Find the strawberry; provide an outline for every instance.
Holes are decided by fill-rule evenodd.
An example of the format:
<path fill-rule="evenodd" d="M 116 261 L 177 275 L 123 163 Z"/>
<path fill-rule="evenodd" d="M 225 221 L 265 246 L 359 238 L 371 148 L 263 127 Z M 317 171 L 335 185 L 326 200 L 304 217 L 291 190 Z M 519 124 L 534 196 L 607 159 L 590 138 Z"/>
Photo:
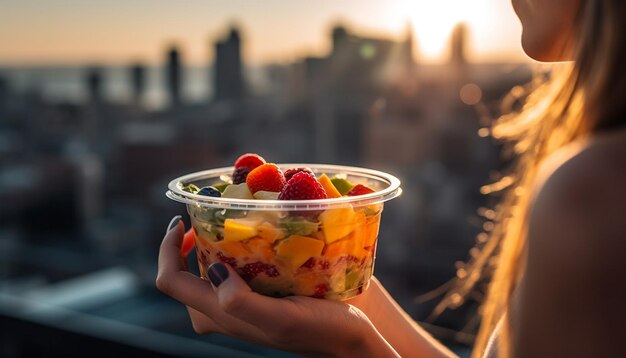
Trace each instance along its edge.
<path fill-rule="evenodd" d="M 252 170 L 261 165 L 267 163 L 262 157 L 257 154 L 248 153 L 239 157 L 236 161 L 234 165 L 235 169 L 242 167 L 248 168 L 248 169 Z"/>
<path fill-rule="evenodd" d="M 328 291 L 329 290 L 327 285 L 325 284 L 320 284 L 315 287 L 315 291 L 312 297 L 317 298 L 324 298 Z"/>
<path fill-rule="evenodd" d="M 246 184 L 252 193 L 259 191 L 281 192 L 286 183 L 284 176 L 279 167 L 272 163 L 265 163 L 252 170 L 248 175 L 246 179 Z"/>
<path fill-rule="evenodd" d="M 352 188 L 347 194 L 349 196 L 355 196 L 368 194 L 373 192 L 375 191 L 361 184 L 358 184 Z"/>
<path fill-rule="evenodd" d="M 181 255 L 185 258 L 194 247 L 195 245 L 195 230 L 196 229 L 192 228 L 185 233 L 181 247 Z"/>
<path fill-rule="evenodd" d="M 314 173 L 308 168 L 289 168 L 291 169 L 287 169 L 284 174 L 287 182 L 296 174 L 300 172 L 303 172 L 308 173 L 312 175 L 314 175 Z"/>
<path fill-rule="evenodd" d="M 325 199 L 327 198 L 326 192 L 322 186 L 313 175 L 303 172 L 295 174 L 284 187 L 279 196 L 279 200 L 302 200 Z"/>

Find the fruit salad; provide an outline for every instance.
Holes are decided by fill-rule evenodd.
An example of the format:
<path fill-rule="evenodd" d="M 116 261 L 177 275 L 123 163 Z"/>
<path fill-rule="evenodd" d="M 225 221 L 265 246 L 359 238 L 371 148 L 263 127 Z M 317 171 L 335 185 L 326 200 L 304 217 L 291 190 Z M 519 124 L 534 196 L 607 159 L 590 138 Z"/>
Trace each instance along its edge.
<path fill-rule="evenodd" d="M 242 202 L 268 203 L 273 210 L 254 209 L 250 210 L 234 209 L 221 205 L 187 205 L 193 227 L 186 233 L 182 249 L 185 256 L 195 246 L 201 276 L 206 280 L 208 265 L 222 261 L 234 268 L 255 292 L 275 297 L 297 295 L 338 300 L 342 300 L 358 295 L 367 288 L 372 273 L 383 200 L 358 201 L 377 191 L 366 182 L 337 173 L 320 172 L 317 167 L 280 167 L 255 154 L 244 154 L 236 160 L 231 173 L 214 178 L 181 184 L 182 191 L 201 198 Z M 318 203 L 312 206 L 301 206 L 292 210 L 278 210 L 271 206 L 291 201 Z M 327 201 L 334 205 L 324 205 Z"/>

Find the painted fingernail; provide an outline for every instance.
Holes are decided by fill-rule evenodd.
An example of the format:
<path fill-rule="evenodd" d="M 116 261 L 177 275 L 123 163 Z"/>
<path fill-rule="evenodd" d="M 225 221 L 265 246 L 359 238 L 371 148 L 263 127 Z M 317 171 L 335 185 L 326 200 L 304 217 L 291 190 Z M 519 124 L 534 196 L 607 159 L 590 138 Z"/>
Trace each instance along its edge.
<path fill-rule="evenodd" d="M 229 274 L 227 267 L 222 263 L 215 263 L 210 265 L 208 269 L 208 275 L 210 279 L 214 286 L 218 287 L 222 283 L 228 278 Z"/>
<path fill-rule="evenodd" d="M 182 218 L 180 215 L 177 215 L 173 217 L 168 226 L 167 231 L 168 232 L 178 225 L 178 224 Z"/>

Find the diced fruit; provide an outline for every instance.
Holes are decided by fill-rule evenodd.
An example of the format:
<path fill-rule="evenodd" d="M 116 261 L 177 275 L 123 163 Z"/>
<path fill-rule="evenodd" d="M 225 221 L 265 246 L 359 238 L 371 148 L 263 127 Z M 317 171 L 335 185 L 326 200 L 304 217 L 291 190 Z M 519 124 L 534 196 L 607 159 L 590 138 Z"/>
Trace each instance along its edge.
<path fill-rule="evenodd" d="M 287 182 L 296 174 L 300 172 L 304 172 L 314 176 L 315 175 L 312 171 L 311 169 L 307 168 L 289 168 L 291 169 L 287 169 L 284 174 Z"/>
<path fill-rule="evenodd" d="M 223 193 L 222 192 L 222 197 L 226 198 L 245 199 L 254 199 L 254 198 L 246 183 L 242 183 L 240 184 L 234 184 L 227 186 Z"/>
<path fill-rule="evenodd" d="M 335 258 L 344 255 L 352 255 L 354 251 L 355 243 L 349 238 L 338 240 L 327 245 L 324 250 L 324 256 L 331 258 Z"/>
<path fill-rule="evenodd" d="M 291 264 L 292 268 L 297 268 L 306 262 L 309 258 L 321 255 L 324 246 L 324 242 L 309 237 L 296 235 L 292 235 L 279 243 L 276 248 L 277 255 L 278 255 L 284 258 Z"/>
<path fill-rule="evenodd" d="M 272 163 L 267 163 L 262 165 L 261 165 L 250 172 L 247 177 L 246 182 L 251 192 L 254 193 L 260 191 L 281 192 L 286 183 L 284 175 L 278 166 Z"/>
<path fill-rule="evenodd" d="M 326 192 L 322 186 L 313 175 L 303 172 L 295 174 L 280 193 L 279 200 L 306 200 L 323 199 L 327 198 Z"/>
<path fill-rule="evenodd" d="M 236 161 L 234 167 L 237 168 L 244 167 L 252 170 L 261 165 L 267 163 L 262 157 L 257 154 L 248 153 L 239 157 Z"/>
<path fill-rule="evenodd" d="M 275 266 L 266 263 L 260 262 L 251 263 L 247 264 L 241 269 L 242 277 L 246 280 L 250 280 L 256 277 L 258 274 L 263 273 L 270 277 L 275 277 L 279 276 L 279 273 Z"/>
<path fill-rule="evenodd" d="M 295 219 L 291 218 L 287 218 L 279 223 L 280 227 L 287 231 L 287 234 L 292 235 L 300 235 L 305 236 L 313 234 L 318 231 L 320 223 L 310 221 L 300 218 Z"/>
<path fill-rule="evenodd" d="M 354 186 L 354 184 L 353 184 L 347 180 L 348 179 L 333 177 L 335 178 L 330 179 L 332 183 L 339 192 L 342 195 L 346 195 Z"/>
<path fill-rule="evenodd" d="M 274 226 L 268 222 L 264 222 L 257 227 L 258 232 L 258 236 L 269 242 L 273 242 L 284 237 L 286 233 L 281 229 Z"/>
<path fill-rule="evenodd" d="M 226 263 L 234 268 L 238 266 L 238 262 L 237 261 L 234 257 L 226 256 L 221 252 L 218 252 L 217 255 L 218 259 L 223 262 Z M 240 244 L 242 243 L 237 242 L 223 243 L 223 242 L 220 244 L 225 244 L 227 245 L 223 245 L 232 249 L 236 252 L 237 249 L 242 249 L 240 248 L 246 249 Z M 238 255 L 242 255 L 244 254 L 240 254 Z M 231 244 L 233 245 L 228 245 Z"/>
<path fill-rule="evenodd" d="M 200 195 L 215 197 L 221 197 L 221 193 L 219 190 L 212 186 L 207 186 L 200 189 L 197 194 Z"/>
<path fill-rule="evenodd" d="M 326 210 L 319 215 L 319 217 L 325 237 L 326 243 L 329 244 L 346 236 L 354 230 L 356 214 L 352 207 L 343 207 L 345 208 L 330 209 Z"/>
<path fill-rule="evenodd" d="M 328 292 L 328 286 L 325 284 L 321 284 L 317 286 L 316 285 L 315 291 L 312 297 L 317 298 L 324 298 L 325 296 Z"/>
<path fill-rule="evenodd" d="M 337 198 L 342 196 L 341 194 L 335 187 L 328 176 L 326 174 L 322 174 L 318 179 L 319 182 L 322 186 L 326 192 L 327 197 L 330 198 Z"/>
<path fill-rule="evenodd" d="M 281 193 L 277 192 L 266 191 L 260 190 L 262 191 L 258 191 L 253 194 L 254 198 L 258 200 L 278 200 L 279 194 Z"/>
<path fill-rule="evenodd" d="M 185 233 L 181 247 L 181 253 L 183 257 L 186 257 L 193 248 L 195 245 L 195 237 L 196 237 L 194 228 L 193 227 L 190 229 Z"/>
<path fill-rule="evenodd" d="M 225 254 L 219 259 L 232 265 L 232 260 L 228 260 L 236 257 L 240 257 L 238 258 L 249 256 L 251 253 L 244 244 L 240 242 L 226 241 L 222 241 L 215 244 L 219 250 Z M 220 256 L 218 253 L 218 257 Z"/>
<path fill-rule="evenodd" d="M 257 235 L 258 231 L 257 227 L 258 227 L 260 223 L 258 220 L 248 219 L 226 219 L 224 225 L 224 241 L 240 241 L 248 239 L 253 237 Z"/>
<path fill-rule="evenodd" d="M 346 277 L 345 284 L 346 289 L 350 289 L 354 288 L 355 283 L 357 283 L 357 279 L 362 276 L 361 272 L 357 270 L 352 270 L 354 271 L 349 271 L 346 273 Z"/>
<path fill-rule="evenodd" d="M 189 192 L 193 194 L 195 194 L 200 190 L 195 184 L 191 183 L 184 186 L 183 185 L 183 190 Z"/>
<path fill-rule="evenodd" d="M 369 251 L 364 249 L 364 235 L 366 235 L 366 227 L 364 222 L 354 224 L 354 230 L 349 234 L 343 238 L 326 245 L 324 252 L 324 256 L 331 258 L 342 256 L 351 256 L 360 260 L 369 254 Z"/>
<path fill-rule="evenodd" d="M 373 192 L 375 191 L 361 184 L 358 184 L 352 188 L 347 194 L 349 196 L 355 196 L 368 194 Z"/>
<path fill-rule="evenodd" d="M 250 172 L 252 169 L 245 167 L 238 167 L 240 168 L 235 168 L 232 175 L 233 184 L 240 184 L 246 182 L 247 176 Z"/>
<path fill-rule="evenodd" d="M 366 225 L 366 232 L 364 236 L 364 240 L 363 244 L 364 248 L 371 248 L 374 244 L 377 238 L 379 231 L 379 221 L 377 220 L 372 222 L 368 222 Z"/>
<path fill-rule="evenodd" d="M 271 242 L 259 237 L 255 237 L 248 240 L 246 244 L 251 252 L 256 256 L 261 259 L 267 262 L 272 261 L 275 255 Z"/>
<path fill-rule="evenodd" d="M 222 194 L 226 188 L 227 187 L 231 184 L 228 183 L 219 183 L 221 184 L 216 184 L 212 186 L 214 187 L 220 191 Z"/>
<path fill-rule="evenodd" d="M 345 269 L 339 269 L 334 271 L 329 280 L 329 284 L 330 288 L 333 292 L 341 292 L 345 291 L 346 287 L 345 288 L 346 278 L 346 273 Z"/>

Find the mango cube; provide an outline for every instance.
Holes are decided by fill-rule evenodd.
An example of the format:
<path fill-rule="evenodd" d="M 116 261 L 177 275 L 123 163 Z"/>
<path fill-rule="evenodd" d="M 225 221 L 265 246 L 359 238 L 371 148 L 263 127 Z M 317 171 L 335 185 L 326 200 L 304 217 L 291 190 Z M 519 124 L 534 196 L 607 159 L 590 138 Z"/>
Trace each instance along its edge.
<path fill-rule="evenodd" d="M 217 248 L 227 256 L 237 258 L 249 256 L 251 252 L 250 252 L 242 242 L 236 241 L 226 241 L 224 240 L 215 244 Z"/>
<path fill-rule="evenodd" d="M 293 268 L 297 268 L 306 262 L 309 258 L 313 257 L 320 256 L 324 248 L 324 242 L 310 237 L 295 235 L 293 235 L 283 240 L 277 245 L 276 250 L 277 255 L 283 257 Z"/>
<path fill-rule="evenodd" d="M 357 226 L 365 222 L 365 214 L 361 211 L 355 212 L 352 207 L 344 207 L 346 208 L 330 209 L 325 211 L 318 216 L 322 225 L 322 229 L 327 245 L 346 236 L 352 232 Z"/>
<path fill-rule="evenodd" d="M 258 232 L 258 236 L 270 242 L 273 242 L 284 237 L 286 235 L 282 229 L 276 227 L 268 222 L 264 222 L 257 227 Z"/>
<path fill-rule="evenodd" d="M 259 220 L 249 219 L 226 219 L 224 225 L 224 241 L 240 241 L 248 239 L 253 237 L 257 235 L 260 222 Z"/>
<path fill-rule="evenodd" d="M 271 262 L 275 255 L 274 251 L 270 242 L 260 237 L 256 237 L 248 240 L 246 244 L 249 250 L 256 256 L 262 259 L 266 262 Z"/>
<path fill-rule="evenodd" d="M 339 192 L 326 174 L 323 174 L 318 178 L 318 182 L 322 185 L 326 192 L 328 198 L 338 198 L 342 196 L 340 192 Z"/>

